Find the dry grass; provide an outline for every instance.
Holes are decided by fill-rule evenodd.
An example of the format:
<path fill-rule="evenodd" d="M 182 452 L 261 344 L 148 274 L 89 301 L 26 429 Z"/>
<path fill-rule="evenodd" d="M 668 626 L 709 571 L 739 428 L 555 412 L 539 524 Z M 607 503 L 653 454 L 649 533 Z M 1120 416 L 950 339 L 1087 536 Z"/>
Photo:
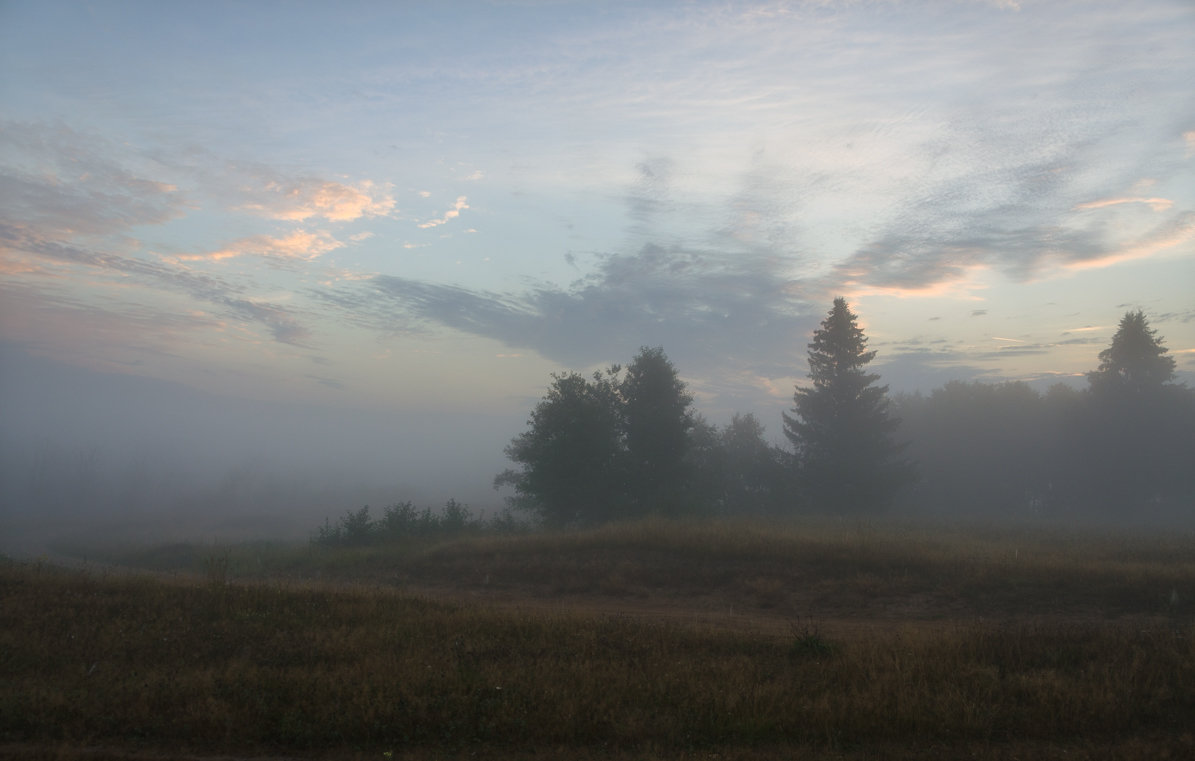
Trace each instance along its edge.
<path fill-rule="evenodd" d="M 203 574 L 169 578 L 76 571 L 12 562 L 0 568 L 0 753 L 22 758 L 119 758 L 163 754 L 361 758 L 523 757 L 732 758 L 1181 758 L 1195 752 L 1189 717 L 1195 714 L 1195 629 L 1181 600 L 1195 595 L 1195 557 L 1189 540 L 1087 536 L 1060 537 L 826 525 L 784 530 L 758 526 L 650 522 L 574 534 L 471 540 L 427 549 L 320 555 L 304 549 L 270 555 L 261 566 L 288 569 L 289 581 L 235 581 L 245 548 L 206 554 Z M 708 626 L 703 617 L 651 616 L 652 610 L 704 610 L 724 594 L 752 613 L 743 627 Z M 833 597 L 833 616 L 798 619 L 793 609 Z M 457 591 L 450 603 L 410 593 L 433 584 Z M 296 575 L 317 573 L 341 584 L 296 582 Z M 348 556 L 359 562 L 360 580 L 351 586 Z M 567 609 L 546 604 L 563 596 L 581 603 Z M 463 603 L 489 595 L 507 604 Z M 916 600 L 915 616 L 895 614 Z M 975 615 L 991 603 L 998 614 Z"/>

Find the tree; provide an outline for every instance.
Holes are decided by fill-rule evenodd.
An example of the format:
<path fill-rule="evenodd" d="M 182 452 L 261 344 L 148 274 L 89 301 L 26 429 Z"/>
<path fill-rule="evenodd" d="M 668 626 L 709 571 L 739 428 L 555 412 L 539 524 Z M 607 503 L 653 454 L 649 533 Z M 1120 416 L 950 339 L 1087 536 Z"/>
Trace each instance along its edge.
<path fill-rule="evenodd" d="M 874 511 L 888 505 L 899 488 L 912 479 L 911 465 L 897 457 L 903 448 L 893 441 L 892 434 L 900 423 L 888 413 L 887 386 L 873 385 L 880 377 L 863 369 L 877 354 L 866 349 L 867 340 L 843 298 L 836 298 L 829 314 L 815 333 L 808 354 L 812 387 L 795 389 L 793 416 L 783 413 L 784 433 L 794 448 L 802 492 L 815 507 L 841 513 Z"/>
<path fill-rule="evenodd" d="M 686 507 L 689 512 L 697 514 L 716 514 L 724 510 L 723 489 L 726 465 L 719 431 L 717 427 L 707 421 L 700 413 L 693 414 L 693 422 L 689 432 L 686 450 Z"/>
<path fill-rule="evenodd" d="M 686 507 L 693 512 L 739 516 L 774 514 L 784 494 L 784 451 L 768 443 L 763 437 L 764 427 L 752 413 L 735 413 L 730 422 L 719 429 L 697 414 L 689 438 Z"/>
<path fill-rule="evenodd" d="M 1091 392 L 1068 432 L 1075 458 L 1066 486 L 1073 508 L 1110 515 L 1131 515 L 1140 519 L 1151 513 L 1155 515 L 1189 513 L 1195 498 L 1195 394 L 1181 384 L 1172 384 L 1175 363 L 1141 311 L 1125 313 L 1109 347 L 1099 354 L 1099 368 L 1087 374 Z"/>
<path fill-rule="evenodd" d="M 1127 312 L 1122 319 L 1109 347 L 1099 354 L 1100 365 L 1097 370 L 1088 373 L 1088 380 L 1092 391 L 1098 394 L 1125 394 L 1138 395 L 1158 390 L 1172 379 L 1175 367 L 1175 359 L 1165 356 L 1167 352 L 1155 330 L 1150 328 L 1143 311 Z"/>
<path fill-rule="evenodd" d="M 513 486 L 517 496 L 511 500 L 513 506 L 537 514 L 545 524 L 556 526 L 597 523 L 610 519 L 626 499 L 619 486 L 625 481 L 619 470 L 622 464 L 622 411 L 616 381 L 618 367 L 613 367 L 604 375 L 596 372 L 591 381 L 578 373 L 556 374 L 547 394 L 530 414 L 528 430 L 515 438 L 504 450 L 509 459 L 522 465 L 522 470 L 506 470 L 495 478 L 495 488 L 505 485 Z"/>
<path fill-rule="evenodd" d="M 686 453 L 689 443 L 689 432 L 693 426 L 692 399 L 676 370 L 661 348 L 642 347 L 627 369 L 619 388 L 622 400 L 628 482 L 632 510 L 637 513 L 658 512 L 674 512 L 684 507 L 676 503 L 682 498 L 686 483 Z"/>
<path fill-rule="evenodd" d="M 767 514 L 774 509 L 782 481 L 781 450 L 767 443 L 763 436 L 765 428 L 752 413 L 741 414 L 735 413 L 730 423 L 723 427 L 720 437 L 723 465 L 723 479 L 722 496 L 725 511 L 732 514 Z"/>
<path fill-rule="evenodd" d="M 1031 514 L 1044 509 L 1050 489 L 1051 469 L 1056 453 L 1057 425 L 1050 419 L 1044 398 L 1024 382 L 988 383 L 951 381 L 927 396 L 897 396 L 892 403 L 901 420 L 899 436 L 909 443 L 906 453 L 917 462 L 922 479 L 908 495 L 908 509 L 962 515 L 984 515 L 1004 517 Z"/>

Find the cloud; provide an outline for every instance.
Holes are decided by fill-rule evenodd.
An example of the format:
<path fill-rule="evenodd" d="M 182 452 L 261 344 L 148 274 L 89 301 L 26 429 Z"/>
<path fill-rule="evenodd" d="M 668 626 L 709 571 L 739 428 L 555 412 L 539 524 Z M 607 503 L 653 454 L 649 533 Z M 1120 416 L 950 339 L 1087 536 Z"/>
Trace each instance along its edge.
<path fill-rule="evenodd" d="M 800 350 L 825 306 L 818 304 L 811 315 L 791 292 L 780 261 L 649 243 L 633 254 L 605 255 L 593 273 L 565 287 L 538 285 L 517 293 L 496 293 L 385 275 L 376 276 L 361 293 L 334 296 L 340 306 L 359 316 L 370 312 L 375 325 L 434 325 L 494 339 L 514 348 L 530 348 L 543 356 L 574 367 L 625 361 L 642 345 L 663 345 L 673 358 L 694 373 L 750 363 L 760 372 L 789 372 L 794 357 L 783 347 Z"/>
<path fill-rule="evenodd" d="M 967 358 L 952 351 L 900 350 L 881 353 L 874 364 L 868 368 L 881 376 L 881 383 L 887 385 L 892 393 L 910 392 L 939 387 L 952 380 L 969 381 L 992 378 L 992 371 L 968 363 Z"/>
<path fill-rule="evenodd" d="M 332 378 L 310 374 L 305 376 L 305 377 L 316 382 L 321 385 L 336 390 L 343 390 L 346 386 L 342 381 Z"/>
<path fill-rule="evenodd" d="M 100 236 L 125 233 L 136 226 L 161 224 L 182 215 L 189 203 L 175 185 L 121 166 L 114 157 L 124 156 L 125 150 L 105 140 L 84 135 L 62 126 L 5 122 L 0 125 L 0 188 L 0 221 L 10 226 L 20 226 L 39 238 L 57 241 L 78 236 Z M 165 172 L 164 167 L 149 165 L 143 169 Z"/>
<path fill-rule="evenodd" d="M 29 235 L 22 229 L 0 224 L 0 252 L 15 251 L 33 255 L 55 263 L 88 267 L 97 272 L 128 278 L 133 282 L 185 294 L 193 299 L 219 307 L 228 316 L 261 324 L 269 329 L 274 339 L 282 343 L 305 345 L 311 334 L 286 308 L 247 297 L 244 287 L 236 286 L 221 278 L 191 272 L 170 262 L 153 261 L 84 248 L 70 244 L 43 240 Z"/>
<path fill-rule="evenodd" d="M 1107 267 L 1126 262 L 1148 258 L 1168 251 L 1195 239 L 1195 212 L 1186 212 L 1168 219 L 1140 238 L 1121 246 L 1110 246 L 1103 251 L 1091 255 L 1087 258 L 1060 262 L 1061 269 L 1070 272 Z"/>
<path fill-rule="evenodd" d="M 1127 197 L 1125 198 L 1115 198 L 1083 203 L 1076 206 L 1075 209 L 1079 210 L 1098 209 L 1116 205 L 1140 203 L 1150 205 L 1154 211 L 1164 211 L 1170 209 L 1173 205 L 1173 200 L 1161 198 Z"/>
<path fill-rule="evenodd" d="M 291 221 L 304 221 L 314 218 L 321 218 L 334 222 L 352 221 L 363 218 L 388 216 L 394 211 L 396 204 L 389 186 L 379 186 L 368 180 L 362 181 L 354 186 L 312 177 L 285 178 L 274 176 L 272 172 L 256 166 L 252 174 L 265 175 L 261 184 L 252 184 L 242 188 L 241 193 L 249 198 L 239 208 L 268 218 Z"/>
<path fill-rule="evenodd" d="M 462 211 L 469 208 L 466 196 L 459 196 L 452 208 L 445 212 L 442 218 L 430 220 L 418 225 L 419 228 L 424 229 L 433 228 L 445 224 L 451 220 L 457 218 Z"/>
<path fill-rule="evenodd" d="M 299 230 L 281 237 L 258 235 L 240 239 L 219 250 L 200 254 L 186 254 L 173 257 L 179 261 L 218 261 L 248 255 L 306 261 L 311 261 L 326 253 L 345 246 L 327 231 L 312 231 Z"/>
<path fill-rule="evenodd" d="M 1023 180 L 1005 189 L 1008 196 L 974 208 L 973 198 L 984 195 L 983 178 L 947 183 L 914 200 L 888 223 L 885 231 L 836 265 L 836 278 L 855 293 L 888 292 L 892 295 L 963 295 L 983 285 L 974 278 L 988 268 L 1016 281 L 1026 282 L 1077 270 L 1105 266 L 1155 255 L 1191 240 L 1195 223 L 1192 212 L 1178 210 L 1165 198 L 1116 198 L 1076 204 L 1061 177 L 1050 178 L 1039 188 L 1026 178 L 1050 173 L 1045 164 L 1036 169 L 1022 168 Z M 1091 212 L 1126 204 L 1147 204 L 1160 215 L 1150 227 L 1109 224 Z"/>

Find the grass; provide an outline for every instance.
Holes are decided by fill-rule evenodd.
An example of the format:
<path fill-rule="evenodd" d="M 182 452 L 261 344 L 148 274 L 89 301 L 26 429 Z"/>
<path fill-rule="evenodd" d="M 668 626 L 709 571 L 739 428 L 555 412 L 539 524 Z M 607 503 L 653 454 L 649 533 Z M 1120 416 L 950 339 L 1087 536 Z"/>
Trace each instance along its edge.
<path fill-rule="evenodd" d="M 320 549 L 269 545 L 202 547 L 139 555 L 157 568 L 185 555 L 196 574 L 132 574 L 8 562 L 0 566 L 0 755 L 28 758 L 129 758 L 166 752 L 198 756 L 352 758 L 530 757 L 723 758 L 1181 758 L 1195 753 L 1195 628 L 1187 601 L 1195 597 L 1195 539 L 853 525 L 827 523 L 784 528 L 722 522 L 690 525 L 651 521 L 576 533 L 472 538 L 423 546 Z"/>

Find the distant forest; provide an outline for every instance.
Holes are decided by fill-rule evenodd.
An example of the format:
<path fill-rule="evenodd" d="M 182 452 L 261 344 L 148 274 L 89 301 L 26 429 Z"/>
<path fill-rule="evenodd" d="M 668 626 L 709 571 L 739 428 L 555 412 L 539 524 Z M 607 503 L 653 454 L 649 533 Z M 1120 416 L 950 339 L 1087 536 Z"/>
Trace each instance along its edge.
<path fill-rule="evenodd" d="M 729 424 L 715 428 L 693 409 L 693 400 L 661 347 L 642 349 L 626 368 L 616 365 L 589 378 L 577 373 L 555 374 L 547 394 L 532 411 L 526 428 L 504 450 L 516 467 L 497 475 L 494 486 L 514 489 L 508 504 L 550 526 L 589 525 L 645 515 L 767 515 L 823 514 L 861 516 L 883 513 L 966 517 L 1083 519 L 1155 523 L 1195 519 L 1195 391 L 1173 382 L 1175 362 L 1141 311 L 1126 313 L 1082 391 L 1059 383 L 1042 395 L 1024 383 L 951 382 L 927 395 L 889 395 L 879 376 L 865 369 L 875 356 L 844 299 L 838 299 L 808 346 L 809 383 L 796 386 L 792 408 L 779 417 L 789 446 L 774 447 L 764 439 L 765 424 L 752 414 L 736 414 Z"/>

